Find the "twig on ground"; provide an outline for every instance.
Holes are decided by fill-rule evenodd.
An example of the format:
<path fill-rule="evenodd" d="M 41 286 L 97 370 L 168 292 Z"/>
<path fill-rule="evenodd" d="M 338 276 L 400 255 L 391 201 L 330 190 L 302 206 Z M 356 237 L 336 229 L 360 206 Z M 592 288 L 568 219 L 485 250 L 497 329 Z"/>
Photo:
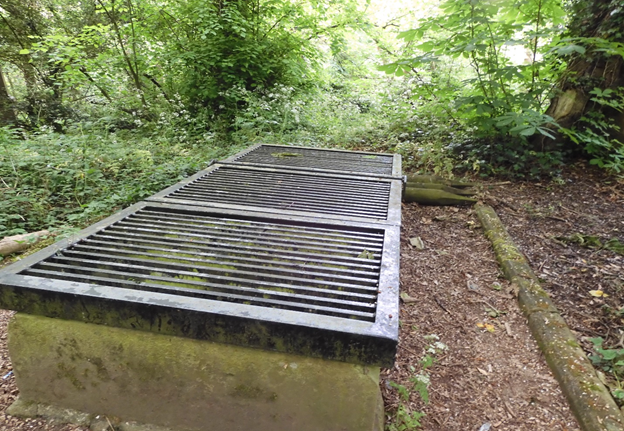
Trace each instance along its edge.
<path fill-rule="evenodd" d="M 564 222 L 562 223 L 570 224 L 570 222 L 562 218 L 554 216 L 547 216 L 547 218 L 557 221 Z"/>
<path fill-rule="evenodd" d="M 451 315 L 452 314 L 441 302 L 437 297 L 434 297 L 434 300 L 439 307 L 446 312 Z"/>
<path fill-rule="evenodd" d="M 401 344 L 400 343 L 399 348 L 404 350 L 412 354 L 413 355 L 418 357 L 419 355 L 412 350 L 408 348 Z"/>

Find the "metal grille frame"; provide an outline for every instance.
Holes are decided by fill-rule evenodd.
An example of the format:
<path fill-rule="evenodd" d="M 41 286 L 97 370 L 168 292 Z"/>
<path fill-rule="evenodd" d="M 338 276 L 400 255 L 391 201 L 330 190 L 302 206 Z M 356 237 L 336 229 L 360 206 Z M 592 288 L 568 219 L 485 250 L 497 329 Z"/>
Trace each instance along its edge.
<path fill-rule="evenodd" d="M 211 166 L 153 196 L 9 266 L 0 271 L 0 307 L 33 314 L 284 352 L 374 366 L 392 366 L 398 343 L 399 291 L 399 249 L 402 187 L 401 160 L 399 155 L 259 144 Z M 273 152 L 300 153 L 292 158 L 275 156 Z"/>
<path fill-rule="evenodd" d="M 146 199 L 153 202 L 172 203 L 185 205 L 258 211 L 289 216 L 308 216 L 332 219 L 345 224 L 364 221 L 386 224 L 400 224 L 402 184 L 401 180 L 381 177 L 355 177 L 351 175 L 342 175 L 325 172 L 313 172 L 305 171 L 291 172 L 280 169 L 232 164 L 215 163 L 204 170 Z M 213 193 L 214 198 L 190 199 L 182 194 L 191 187 L 197 186 L 204 179 L 208 180 L 221 169 L 256 176 L 259 184 L 267 176 L 295 177 L 308 181 L 309 188 L 295 191 L 292 199 L 299 208 L 293 209 L 287 205 L 281 207 L 273 201 L 270 195 L 266 197 L 254 194 L 252 189 L 248 192 L 251 202 L 246 202 L 240 198 L 244 192 L 239 193 L 239 203 L 229 202 Z M 353 210 L 350 214 L 336 209 L 348 206 L 350 196 L 344 197 L 337 195 L 333 197 L 335 205 L 331 208 L 328 202 L 321 202 L 322 196 L 317 197 L 318 202 L 315 206 L 306 205 L 307 193 L 314 192 L 322 182 L 335 183 L 344 189 L 350 184 L 360 184 L 366 187 L 384 186 L 388 188 L 387 198 L 383 201 L 385 216 L 378 213 L 368 215 L 365 207 L 372 205 L 366 193 L 362 193 L 357 196 L 357 205 L 362 211 Z M 330 197 L 330 189 L 325 192 Z M 293 193 L 292 189 L 286 193 Z"/>
<path fill-rule="evenodd" d="M 346 224 L 324 218 L 283 214 L 278 217 L 263 212 L 181 205 L 169 203 L 140 202 L 82 231 L 72 238 L 63 240 L 8 267 L 0 273 L 0 306 L 28 313 L 120 327 L 287 352 L 368 365 L 391 366 L 394 360 L 398 335 L 398 276 L 400 227 L 395 224 L 383 224 L 353 221 Z M 297 226 L 314 230 L 344 230 L 346 226 L 353 232 L 378 232 L 383 238 L 374 311 L 368 319 L 348 318 L 293 309 L 273 308 L 269 305 L 252 304 L 247 301 L 225 301 L 203 295 L 201 291 L 185 293 L 176 288 L 152 290 L 142 289 L 140 284 L 123 286 L 123 283 L 106 281 L 99 283 L 55 279 L 37 275 L 33 269 L 60 254 L 71 253 L 72 247 L 80 247 L 85 241 L 129 220 L 142 211 L 160 211 L 197 217 L 206 217 L 247 220 L 253 223 Z"/>
<path fill-rule="evenodd" d="M 241 166 L 253 166 L 284 169 L 289 170 L 301 170 L 311 172 L 323 172 L 383 178 L 402 179 L 401 156 L 396 154 L 380 153 L 357 151 L 348 151 L 344 150 L 269 144 L 257 144 L 245 150 L 224 160 L 222 164 L 233 164 Z M 278 152 L 297 153 L 303 157 L 282 158 L 273 158 L 266 156 Z M 373 157 L 384 161 L 382 169 L 372 167 L 371 165 L 379 164 L 374 161 Z M 308 156 L 312 159 L 312 163 L 306 163 Z M 319 159 L 324 159 L 321 164 Z M 318 167 L 319 163 L 324 167 Z"/>

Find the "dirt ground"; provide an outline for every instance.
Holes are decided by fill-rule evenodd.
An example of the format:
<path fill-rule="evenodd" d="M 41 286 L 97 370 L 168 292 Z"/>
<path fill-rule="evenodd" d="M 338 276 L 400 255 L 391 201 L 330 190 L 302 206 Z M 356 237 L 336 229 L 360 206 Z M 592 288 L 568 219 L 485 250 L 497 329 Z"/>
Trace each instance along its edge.
<path fill-rule="evenodd" d="M 381 385 L 389 418 L 394 415 L 400 400 L 397 383 L 409 389 L 409 400 L 404 403 L 406 411 L 426 413 L 420 420 L 424 431 L 523 431 L 575 431 L 579 429 L 557 384 L 530 334 L 509 284 L 502 278 L 489 243 L 485 238 L 472 208 L 430 207 L 408 204 L 403 207 L 401 254 L 401 290 L 405 297 L 401 305 L 401 330 L 398 356 L 394 368 L 382 371 Z M 592 345 L 588 337 L 603 336 L 608 347 L 624 347 L 624 316 L 618 312 L 624 305 L 624 257 L 608 250 L 586 247 L 564 239 L 576 233 L 595 236 L 603 243 L 614 237 L 624 243 L 624 185 L 578 165 L 568 169 L 558 183 L 482 182 L 480 198 L 494 207 L 584 347 L 589 351 Z M 18 394 L 6 348 L 6 328 L 11 312 L 0 310 L 0 430 L 32 430 L 79 431 L 80 427 L 47 423 L 40 420 L 19 420 L 6 415 L 5 410 Z M 435 357 L 435 362 L 424 370 L 430 378 L 427 404 L 412 386 L 426 356 Z M 422 240 L 423 250 L 414 239 L 418 237 Z"/>
<path fill-rule="evenodd" d="M 382 387 L 388 411 L 392 412 L 399 404 L 399 394 L 390 381 L 412 388 L 413 377 L 421 370 L 418 365 L 432 344 L 430 335 L 435 334 L 448 349 L 436 352 L 437 361 L 425 371 L 430 374 L 429 403 L 425 404 L 416 390 L 411 392 L 407 409 L 426 413 L 421 421 L 423 430 L 472 430 L 489 429 L 497 431 L 510 430 L 575 430 L 579 429 L 557 384 L 530 334 L 508 282 L 502 278 L 489 243 L 484 237 L 476 216 L 471 208 L 431 207 L 404 204 L 401 260 L 401 290 L 408 295 L 408 302 L 402 301 L 400 345 L 395 368 L 383 371 Z M 602 244 L 613 238 L 624 244 L 624 185 L 586 168 L 581 164 L 568 169 L 557 183 L 513 183 L 490 181 L 484 182 L 479 198 L 493 206 L 585 349 L 591 353 L 590 337 L 603 336 L 608 347 L 624 347 L 624 321 L 619 311 L 624 305 L 624 256 L 597 247 L 587 248 L 565 239 L 578 234 L 598 237 Z M 423 241 L 424 250 L 410 244 L 410 239 L 418 237 Z"/>

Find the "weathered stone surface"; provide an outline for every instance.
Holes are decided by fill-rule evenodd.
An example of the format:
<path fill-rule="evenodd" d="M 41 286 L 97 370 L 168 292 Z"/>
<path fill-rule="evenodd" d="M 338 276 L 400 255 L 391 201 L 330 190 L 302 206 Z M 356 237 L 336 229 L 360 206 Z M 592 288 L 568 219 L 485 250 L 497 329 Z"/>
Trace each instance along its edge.
<path fill-rule="evenodd" d="M 344 363 L 130 330 L 22 314 L 16 314 L 9 327 L 9 349 L 22 402 L 36 402 L 96 414 L 115 416 L 122 420 L 180 429 L 193 429 L 205 431 L 239 430 L 270 431 L 280 430 L 317 431 L 327 430 L 382 431 L 383 406 L 378 386 L 379 368 Z"/>
<path fill-rule="evenodd" d="M 20 418 L 37 417 L 38 415 L 38 404 L 34 402 L 30 401 L 25 401 L 19 396 L 13 403 L 12 405 L 7 408 L 7 414 Z"/>
<path fill-rule="evenodd" d="M 63 423 L 70 423 L 88 427 L 93 421 L 93 415 L 75 410 L 64 408 L 49 404 L 43 403 L 39 403 L 32 401 L 25 401 L 20 395 L 12 405 L 7 408 L 7 413 L 10 415 L 23 418 L 42 417 L 52 421 Z"/>

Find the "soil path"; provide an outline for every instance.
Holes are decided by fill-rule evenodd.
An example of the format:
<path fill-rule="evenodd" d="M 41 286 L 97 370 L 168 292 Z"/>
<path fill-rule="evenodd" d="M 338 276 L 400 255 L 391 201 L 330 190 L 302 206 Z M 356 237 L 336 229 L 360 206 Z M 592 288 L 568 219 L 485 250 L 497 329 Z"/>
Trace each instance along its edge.
<path fill-rule="evenodd" d="M 577 425 L 556 382 L 530 333 L 509 283 L 502 278 L 489 243 L 485 238 L 472 210 L 444 207 L 426 207 L 411 204 L 404 206 L 401 260 L 401 290 L 417 302 L 402 304 L 401 317 L 402 324 L 398 359 L 394 368 L 383 373 L 384 383 L 395 382 L 408 386 L 411 377 L 420 371 L 418 365 L 434 334 L 448 348 L 436 354 L 438 360 L 427 370 L 430 375 L 430 404 L 424 404 L 418 393 L 411 393 L 409 409 L 427 413 L 422 420 L 423 430 L 477 431 L 488 422 L 495 431 L 579 430 Z M 388 410 L 392 411 L 399 401 L 396 390 L 385 384 L 384 391 Z M 423 250 L 410 245 L 409 238 L 420 237 L 425 245 Z"/>

